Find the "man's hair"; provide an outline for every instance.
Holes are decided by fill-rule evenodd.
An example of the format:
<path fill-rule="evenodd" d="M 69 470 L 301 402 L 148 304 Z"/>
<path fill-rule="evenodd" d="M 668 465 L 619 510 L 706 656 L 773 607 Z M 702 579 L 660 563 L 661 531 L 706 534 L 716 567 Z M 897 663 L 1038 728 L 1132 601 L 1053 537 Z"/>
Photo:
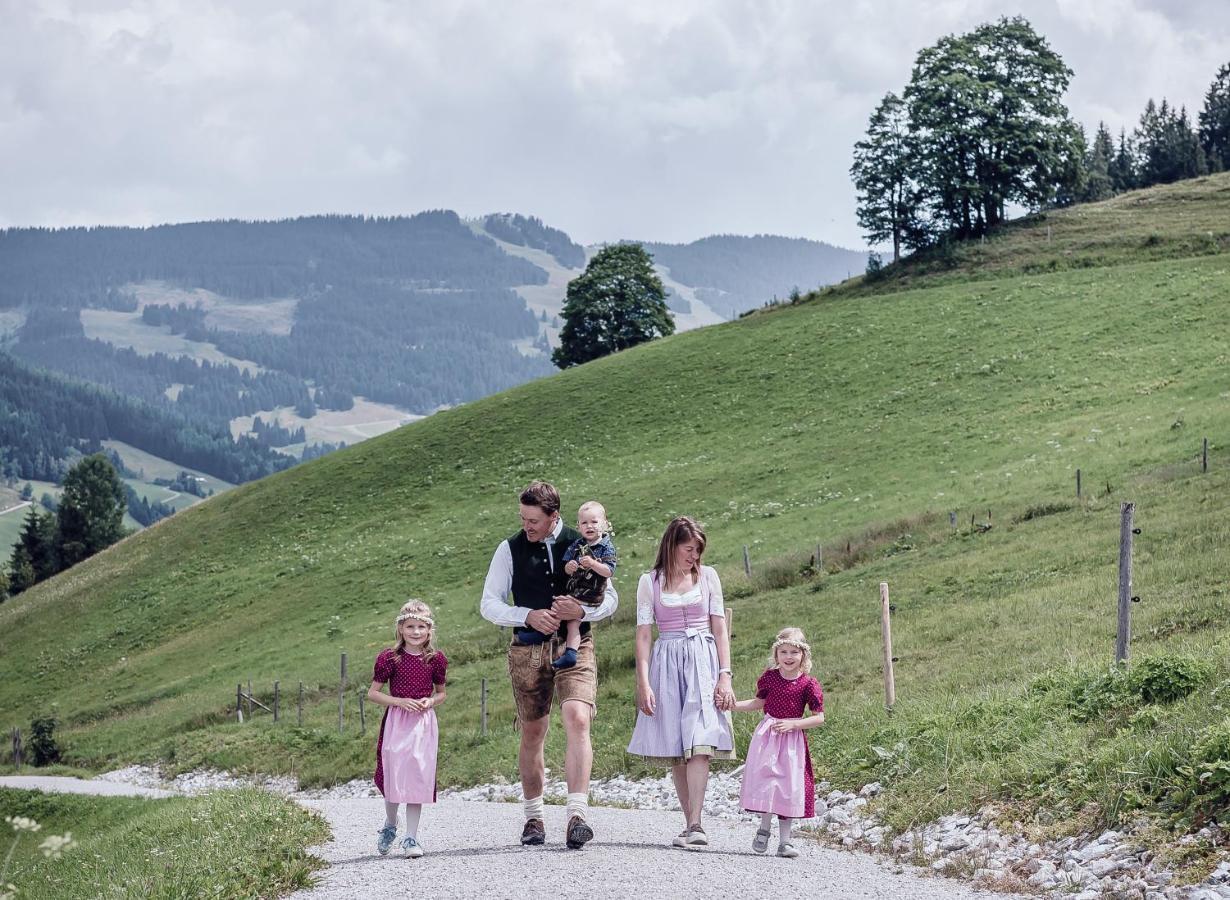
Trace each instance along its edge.
<path fill-rule="evenodd" d="M 548 515 L 559 512 L 561 503 L 559 493 L 553 485 L 544 481 L 532 481 L 520 494 L 520 503 L 527 506 L 533 506 L 541 508 Z"/>

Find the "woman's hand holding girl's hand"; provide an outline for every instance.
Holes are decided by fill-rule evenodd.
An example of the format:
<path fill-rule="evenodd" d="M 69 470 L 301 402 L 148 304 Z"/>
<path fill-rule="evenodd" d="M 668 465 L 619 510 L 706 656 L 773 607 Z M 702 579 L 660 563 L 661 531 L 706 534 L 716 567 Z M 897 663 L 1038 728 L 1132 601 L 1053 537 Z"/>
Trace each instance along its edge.
<path fill-rule="evenodd" d="M 783 734 L 798 729 L 800 722 L 796 719 L 789 719 L 785 720 L 777 720 L 771 726 L 772 733 Z"/>
<path fill-rule="evenodd" d="M 641 712 L 650 717 L 654 716 L 656 709 L 656 697 L 651 687 L 646 684 L 638 684 L 636 695 L 636 701 L 637 707 Z"/>
<path fill-rule="evenodd" d="M 731 678 L 729 674 L 724 673 L 719 675 L 714 695 L 715 704 L 719 710 L 733 710 L 736 699 L 733 691 L 731 687 Z"/>

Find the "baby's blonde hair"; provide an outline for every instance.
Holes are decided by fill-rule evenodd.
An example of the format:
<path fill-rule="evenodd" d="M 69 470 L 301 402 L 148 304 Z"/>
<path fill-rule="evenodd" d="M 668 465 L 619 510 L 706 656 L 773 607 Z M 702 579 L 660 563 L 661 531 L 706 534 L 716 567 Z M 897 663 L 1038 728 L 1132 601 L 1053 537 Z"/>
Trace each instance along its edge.
<path fill-rule="evenodd" d="M 610 534 L 613 530 L 612 526 L 607 517 L 605 507 L 599 502 L 595 500 L 590 500 L 582 504 L 577 511 L 578 523 L 581 516 L 587 509 L 600 511 L 600 524 L 599 529 L 603 535 Z"/>
<path fill-rule="evenodd" d="M 395 654 L 399 660 L 405 652 L 406 644 L 401 632 L 401 624 L 408 619 L 413 619 L 425 622 L 431 627 L 422 654 L 423 662 L 429 662 L 436 652 L 435 641 L 436 630 L 431 608 L 423 601 L 416 599 L 411 599 L 402 605 L 396 618 L 395 627 Z"/>
<path fill-rule="evenodd" d="M 780 646 L 787 645 L 796 647 L 802 651 L 803 655 L 800 671 L 805 674 L 809 674 L 812 667 L 812 658 L 810 646 L 806 641 L 803 631 L 796 627 L 787 627 L 780 630 L 772 646 L 769 662 L 769 667 L 773 669 L 780 669 L 777 659 L 777 651 Z"/>

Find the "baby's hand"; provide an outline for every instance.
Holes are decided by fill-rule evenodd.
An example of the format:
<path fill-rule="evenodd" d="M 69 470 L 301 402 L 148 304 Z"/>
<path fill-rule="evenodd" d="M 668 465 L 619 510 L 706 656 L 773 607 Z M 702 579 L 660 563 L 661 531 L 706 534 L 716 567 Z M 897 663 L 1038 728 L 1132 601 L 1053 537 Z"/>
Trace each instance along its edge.
<path fill-rule="evenodd" d="M 581 557 L 577 562 L 580 566 L 587 569 L 592 569 L 594 561 L 592 557 Z"/>
<path fill-rule="evenodd" d="M 565 573 L 568 575 L 573 575 L 577 570 L 579 566 L 578 562 L 575 560 L 571 560 L 565 564 Z"/>

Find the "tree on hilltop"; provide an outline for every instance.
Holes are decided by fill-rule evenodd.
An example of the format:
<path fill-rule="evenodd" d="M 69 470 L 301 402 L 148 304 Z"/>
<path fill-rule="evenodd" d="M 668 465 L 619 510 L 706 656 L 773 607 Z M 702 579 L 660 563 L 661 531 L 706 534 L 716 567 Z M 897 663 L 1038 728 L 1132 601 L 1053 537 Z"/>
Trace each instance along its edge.
<path fill-rule="evenodd" d="M 552 360 L 560 369 L 574 366 L 674 332 L 675 326 L 665 301 L 665 288 L 652 267 L 652 258 L 640 244 L 628 243 L 605 247 L 590 260 L 584 272 L 568 284 L 559 347 L 552 353 Z"/>
<path fill-rule="evenodd" d="M 860 199 L 857 210 L 858 222 L 869 245 L 892 240 L 894 262 L 899 260 L 902 245 L 913 247 L 925 242 L 925 230 L 917 218 L 918 188 L 913 176 L 916 157 L 910 138 L 907 108 L 902 100 L 890 91 L 883 99 L 870 118 L 866 138 L 856 143 L 851 174 Z"/>
<path fill-rule="evenodd" d="M 58 511 L 58 546 L 61 568 L 67 568 L 111 545 L 124 536 L 123 516 L 127 506 L 127 496 L 116 470 L 104 454 L 99 453 L 84 458 L 65 475 Z"/>
<path fill-rule="evenodd" d="M 16 595 L 39 581 L 49 577 L 59 571 L 56 550 L 56 516 L 49 512 L 40 512 L 37 506 L 32 505 L 28 510 L 19 536 L 12 549 L 9 565 L 10 592 Z"/>
<path fill-rule="evenodd" d="M 1083 202 L 1094 202 L 1110 198 L 1115 192 L 1112 181 L 1111 170 L 1115 155 L 1115 148 L 1112 136 L 1104 122 L 1100 122 L 1092 145 L 1087 152 L 1085 162 L 1085 181 L 1078 198 Z"/>
<path fill-rule="evenodd" d="M 1220 67 L 1205 96 L 1204 106 L 1199 115 L 1199 138 L 1211 171 L 1230 171 L 1230 62 Z"/>

